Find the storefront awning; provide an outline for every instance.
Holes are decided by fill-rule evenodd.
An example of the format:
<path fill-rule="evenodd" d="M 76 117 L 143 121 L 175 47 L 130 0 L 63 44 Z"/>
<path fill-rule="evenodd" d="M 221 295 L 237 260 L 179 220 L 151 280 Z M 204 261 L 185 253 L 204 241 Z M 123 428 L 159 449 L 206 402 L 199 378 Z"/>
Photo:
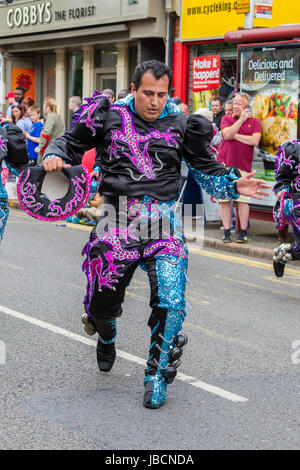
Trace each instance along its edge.
<path fill-rule="evenodd" d="M 120 24 L 110 25 L 91 28 L 77 29 L 51 32 L 42 34 L 34 34 L 10 38 L 11 37 L 0 38 L 0 47 L 7 50 L 16 51 L 36 50 L 49 49 L 49 46 L 59 46 L 59 41 L 64 45 L 74 46 L 89 42 L 93 42 L 93 38 L 103 38 L 104 35 L 111 38 L 111 34 L 119 34 L 128 32 L 129 28 L 127 24 L 121 23 Z"/>
<path fill-rule="evenodd" d="M 285 39 L 295 39 L 300 38 L 300 24 L 291 25 L 266 28 L 242 29 L 240 30 L 227 32 L 224 36 L 224 41 L 228 43 L 237 43 L 252 42 L 269 41 Z"/>

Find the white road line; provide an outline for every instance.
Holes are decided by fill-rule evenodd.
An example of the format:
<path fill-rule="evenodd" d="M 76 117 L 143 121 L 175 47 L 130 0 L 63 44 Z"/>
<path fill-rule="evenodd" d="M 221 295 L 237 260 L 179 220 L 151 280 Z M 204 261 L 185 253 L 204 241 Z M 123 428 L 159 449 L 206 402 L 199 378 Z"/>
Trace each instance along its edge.
<path fill-rule="evenodd" d="M 47 330 L 90 346 L 96 346 L 96 341 L 77 334 L 70 331 L 38 319 L 13 310 L 0 305 L 0 312 L 1 312 Z M 223 389 L 198 380 L 194 377 L 186 375 L 182 373 L 178 373 L 177 378 L 182 381 L 187 383 L 192 386 L 204 390 L 236 403 L 239 402 L 245 402 L 249 400 L 244 397 L 234 394 Z M 117 355 L 126 360 L 145 366 L 146 360 L 136 356 L 120 350 L 117 350 Z"/>

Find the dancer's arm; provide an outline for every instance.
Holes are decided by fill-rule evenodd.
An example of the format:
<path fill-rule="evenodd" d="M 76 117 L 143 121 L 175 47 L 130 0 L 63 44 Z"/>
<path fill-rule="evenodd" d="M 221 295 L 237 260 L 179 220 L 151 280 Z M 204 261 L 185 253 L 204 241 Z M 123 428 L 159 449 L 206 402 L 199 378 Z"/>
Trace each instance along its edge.
<path fill-rule="evenodd" d="M 103 136 L 103 125 L 105 121 L 110 104 L 106 96 L 100 95 L 90 102 L 83 111 L 78 120 L 69 130 L 65 132 L 63 136 L 56 139 L 50 144 L 45 152 L 44 158 L 42 163 L 45 170 L 50 171 L 60 170 L 64 164 L 76 165 L 81 163 L 82 157 L 84 153 L 92 148 L 97 147 L 102 140 Z"/>
<path fill-rule="evenodd" d="M 189 118 L 184 142 L 183 154 L 194 177 L 198 184 L 204 188 L 208 193 L 219 199 L 238 199 L 240 194 L 260 199 L 262 195 L 269 195 L 261 189 L 270 187 L 264 180 L 254 179 L 254 172 L 247 176 L 242 177 L 237 169 L 233 168 L 227 170 L 224 165 L 215 159 L 210 149 L 210 145 L 213 133 L 211 123 L 206 119 L 198 115 L 194 115 Z"/>

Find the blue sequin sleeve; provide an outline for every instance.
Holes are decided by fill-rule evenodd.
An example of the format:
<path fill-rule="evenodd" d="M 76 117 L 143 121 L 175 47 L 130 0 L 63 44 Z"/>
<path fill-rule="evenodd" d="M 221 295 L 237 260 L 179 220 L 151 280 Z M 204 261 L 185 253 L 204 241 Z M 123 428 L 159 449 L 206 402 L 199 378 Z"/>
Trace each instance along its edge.
<path fill-rule="evenodd" d="M 235 181 L 240 178 L 235 173 L 233 169 L 226 175 L 222 175 L 218 176 L 204 173 L 194 168 L 187 162 L 190 172 L 191 171 L 194 178 L 199 185 L 208 193 L 218 199 L 239 199 L 239 194 L 236 189 Z"/>

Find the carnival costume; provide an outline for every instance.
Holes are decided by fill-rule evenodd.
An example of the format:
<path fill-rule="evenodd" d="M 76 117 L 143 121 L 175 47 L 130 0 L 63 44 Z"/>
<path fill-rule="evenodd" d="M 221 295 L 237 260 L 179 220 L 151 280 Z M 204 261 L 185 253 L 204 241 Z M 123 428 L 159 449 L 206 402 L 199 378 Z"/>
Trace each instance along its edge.
<path fill-rule="evenodd" d="M 277 182 L 273 188 L 274 193 L 283 192 L 280 198 L 276 203 L 273 210 L 273 215 L 276 226 L 281 231 L 287 222 L 291 223 L 294 239 L 293 247 L 290 243 L 285 243 L 274 249 L 273 266 L 276 277 L 282 277 L 284 273 L 284 269 L 285 265 L 288 260 L 300 260 L 300 141 L 288 141 L 279 147 L 275 167 L 275 178 Z"/>
<path fill-rule="evenodd" d="M 150 303 L 152 310 L 148 323 L 151 330 L 150 348 L 144 382 L 145 386 L 144 407 L 159 408 L 165 402 L 167 385 L 174 380 L 184 345 L 188 339 L 180 331 L 186 315 L 184 297 L 188 256 L 187 249 L 174 208 L 174 204 L 178 194 L 181 160 L 184 156 L 197 182 L 217 198 L 238 198 L 235 180 L 241 175 L 227 169 L 213 158 L 209 147 L 212 136 L 212 127 L 208 120 L 197 114 L 187 120 L 170 97 L 159 119 L 153 122 L 145 122 L 134 110 L 134 98 L 130 95 L 111 106 L 107 97 L 96 92 L 84 107 L 77 123 L 60 138 L 56 139 L 46 151 L 45 158 L 60 156 L 66 163 L 79 164 L 85 150 L 96 147 L 98 151 L 94 169 L 102 172 L 100 190 L 103 195 L 103 212 L 82 252 L 85 257 L 83 269 L 87 277 L 87 292 L 84 300 L 85 312 L 83 319 L 88 334 L 98 333 L 97 357 L 100 370 L 109 371 L 115 360 L 115 342 L 117 335 L 117 319 L 121 314 L 126 289 L 137 267 L 141 266 L 148 274 L 151 292 Z"/>
<path fill-rule="evenodd" d="M 9 212 L 8 207 L 8 195 L 5 186 L 9 178 L 9 174 L 11 173 L 18 177 L 24 165 L 28 164 L 28 155 L 26 147 L 26 142 L 23 131 L 13 124 L 5 124 L 0 126 L 0 244 L 3 237 L 4 231 L 7 221 Z"/>

